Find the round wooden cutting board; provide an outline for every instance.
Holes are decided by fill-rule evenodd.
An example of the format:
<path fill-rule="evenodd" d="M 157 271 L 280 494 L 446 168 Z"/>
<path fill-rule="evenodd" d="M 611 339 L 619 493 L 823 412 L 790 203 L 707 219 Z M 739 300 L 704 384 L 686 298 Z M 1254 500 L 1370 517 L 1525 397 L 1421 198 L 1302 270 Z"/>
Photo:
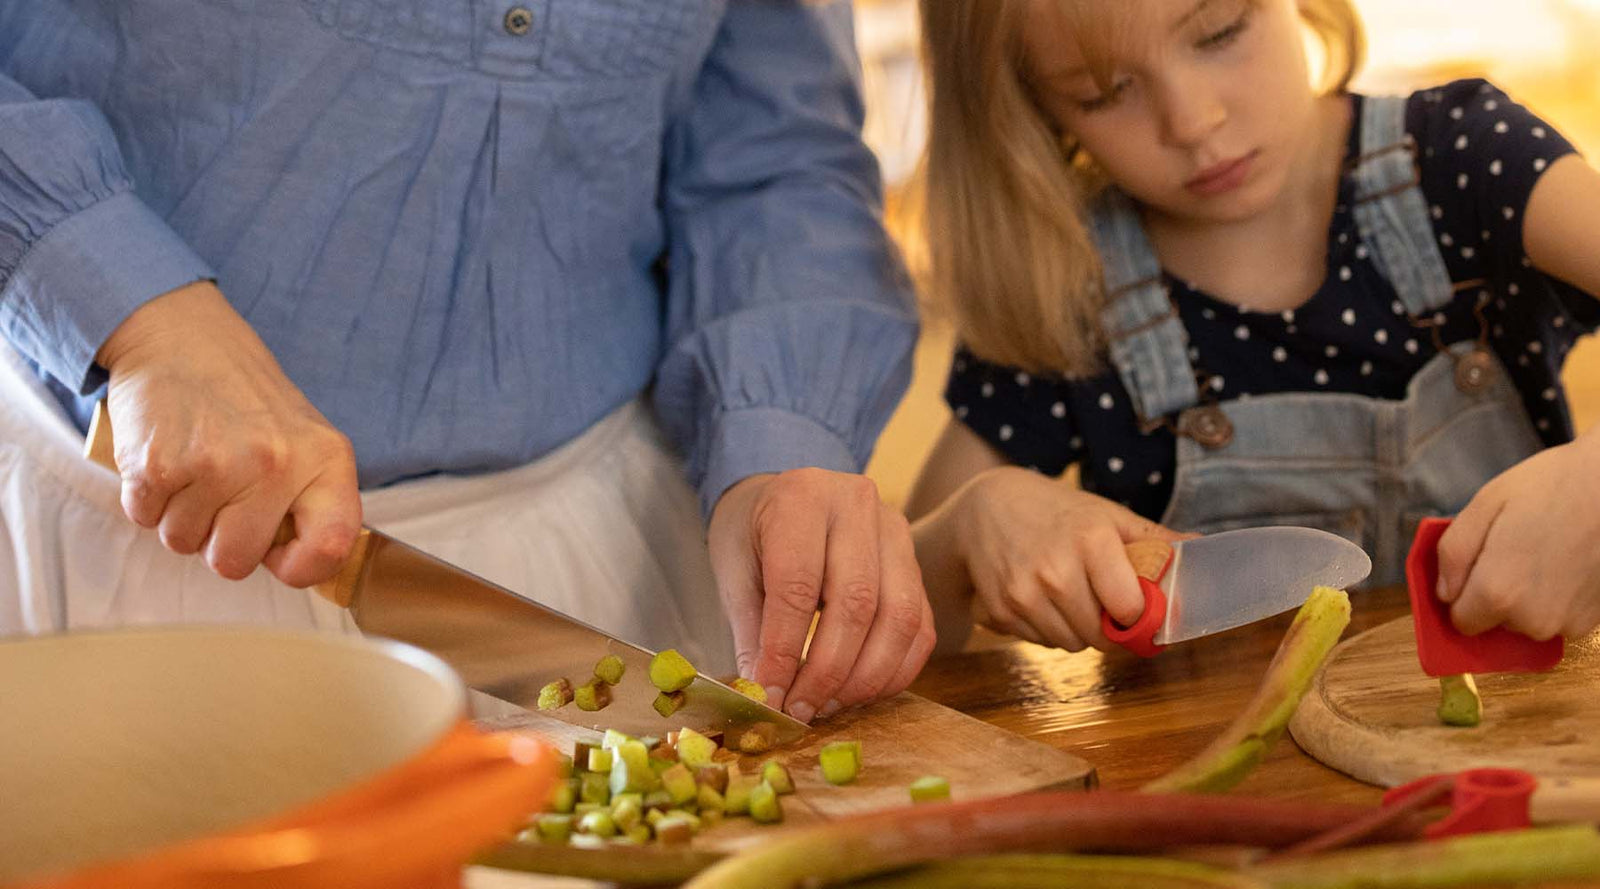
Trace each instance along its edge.
<path fill-rule="evenodd" d="M 1444 726 L 1438 721 L 1439 681 L 1424 674 L 1418 662 L 1411 619 L 1408 615 L 1345 641 L 1332 651 L 1290 724 L 1292 737 L 1309 755 L 1364 782 L 1390 787 L 1430 774 L 1487 766 L 1519 768 L 1544 778 L 1600 776 L 1600 634 L 1567 642 L 1564 661 L 1552 671 L 1536 674 L 1487 674 L 1476 677 L 1484 703 L 1481 725 L 1470 728 Z"/>

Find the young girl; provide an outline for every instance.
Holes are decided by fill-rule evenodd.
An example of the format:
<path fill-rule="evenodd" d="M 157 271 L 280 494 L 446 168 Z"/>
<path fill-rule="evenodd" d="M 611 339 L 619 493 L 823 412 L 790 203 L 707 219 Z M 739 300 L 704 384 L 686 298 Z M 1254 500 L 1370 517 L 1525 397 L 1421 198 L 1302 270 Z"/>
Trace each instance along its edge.
<path fill-rule="evenodd" d="M 1271 523 L 1323 527 L 1357 541 L 1374 557 L 1373 585 L 1400 582 L 1407 546 L 1421 516 L 1460 514 L 1441 544 L 1441 595 L 1466 633 L 1504 624 L 1538 638 L 1591 631 L 1600 620 L 1600 430 L 1575 439 L 1558 372 L 1575 339 L 1600 321 L 1600 177 L 1553 129 L 1485 81 L 1460 81 L 1400 98 L 1354 96 L 1345 89 L 1362 56 L 1361 27 L 1347 0 L 986 0 L 980 3 L 922 0 L 932 94 L 927 213 L 934 292 L 953 308 L 961 341 L 946 394 L 955 412 L 921 477 L 910 509 L 943 647 L 960 645 L 972 619 L 1023 638 L 1070 649 L 1105 646 L 1099 612 L 1130 624 L 1143 604 L 1123 543 Z M 1326 83 L 1314 86 L 1304 28 L 1326 49 Z M 1076 463 L 1082 487 L 1053 479 Z"/>

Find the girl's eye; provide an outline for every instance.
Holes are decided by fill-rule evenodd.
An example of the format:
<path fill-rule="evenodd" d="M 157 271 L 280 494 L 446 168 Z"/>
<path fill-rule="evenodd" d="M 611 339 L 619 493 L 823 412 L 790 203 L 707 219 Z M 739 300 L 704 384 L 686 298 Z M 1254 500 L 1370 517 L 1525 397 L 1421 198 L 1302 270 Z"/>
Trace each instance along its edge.
<path fill-rule="evenodd" d="M 1247 29 L 1250 23 L 1251 11 L 1247 10 L 1226 27 L 1202 37 L 1196 44 L 1197 48 L 1204 50 L 1223 48 L 1230 44 Z"/>
<path fill-rule="evenodd" d="M 1115 82 L 1109 91 L 1092 99 L 1079 101 L 1078 105 L 1083 112 L 1090 113 L 1108 108 L 1115 104 L 1131 82 L 1125 78 Z"/>

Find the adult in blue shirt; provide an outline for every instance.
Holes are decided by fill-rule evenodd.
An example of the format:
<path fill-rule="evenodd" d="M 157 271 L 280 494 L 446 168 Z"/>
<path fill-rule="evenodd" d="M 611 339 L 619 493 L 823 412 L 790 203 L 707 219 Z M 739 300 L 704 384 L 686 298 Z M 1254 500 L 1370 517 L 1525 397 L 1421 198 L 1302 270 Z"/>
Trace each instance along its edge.
<path fill-rule="evenodd" d="M 0 329 L 9 345 L 0 419 L 0 588 L 13 578 L 17 601 L 0 604 L 0 633 L 167 619 L 329 620 L 298 590 L 335 570 L 365 519 L 492 578 L 656 645 L 674 641 L 759 680 L 802 720 L 903 689 L 932 650 L 932 625 L 904 522 L 857 472 L 907 380 L 916 322 L 904 275 L 880 225 L 877 167 L 859 139 L 860 110 L 848 4 L 774 0 L 324 0 L 266 3 L 243 0 L 0 0 Z M 70 459 L 94 400 L 105 396 L 117 435 L 118 479 Z M 676 446 L 698 499 L 657 465 L 678 465 L 651 418 Z M 287 512 L 299 536 L 279 547 L 270 538 Z M 246 598 L 218 576 L 272 586 Z M 825 606 L 805 663 L 801 651 L 817 607 Z"/>

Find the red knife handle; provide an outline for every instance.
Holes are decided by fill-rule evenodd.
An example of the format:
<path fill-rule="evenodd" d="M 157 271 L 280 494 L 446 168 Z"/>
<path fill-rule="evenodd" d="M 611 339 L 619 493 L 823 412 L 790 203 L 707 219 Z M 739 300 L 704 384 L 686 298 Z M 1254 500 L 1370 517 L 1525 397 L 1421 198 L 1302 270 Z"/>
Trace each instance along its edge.
<path fill-rule="evenodd" d="M 1133 624 L 1125 628 L 1118 625 L 1108 612 L 1102 611 L 1102 630 L 1108 639 L 1140 657 L 1152 657 L 1164 650 L 1165 646 L 1154 643 L 1153 638 L 1164 622 L 1167 610 L 1167 599 L 1157 584 L 1141 576 L 1139 580 L 1145 603 L 1141 617 Z"/>
<path fill-rule="evenodd" d="M 1141 541 L 1126 547 L 1139 575 L 1140 587 L 1144 597 L 1144 608 L 1138 620 L 1128 627 L 1121 626 L 1108 613 L 1102 610 L 1102 630 L 1107 639 L 1142 657 L 1152 657 L 1164 650 L 1165 646 L 1154 643 L 1154 636 L 1165 622 L 1169 603 L 1158 583 L 1170 566 L 1174 551 L 1169 545 L 1156 541 Z M 1146 558 L 1153 555 L 1161 561 L 1153 562 Z M 1151 570 L 1151 564 L 1159 564 L 1159 569 Z"/>

